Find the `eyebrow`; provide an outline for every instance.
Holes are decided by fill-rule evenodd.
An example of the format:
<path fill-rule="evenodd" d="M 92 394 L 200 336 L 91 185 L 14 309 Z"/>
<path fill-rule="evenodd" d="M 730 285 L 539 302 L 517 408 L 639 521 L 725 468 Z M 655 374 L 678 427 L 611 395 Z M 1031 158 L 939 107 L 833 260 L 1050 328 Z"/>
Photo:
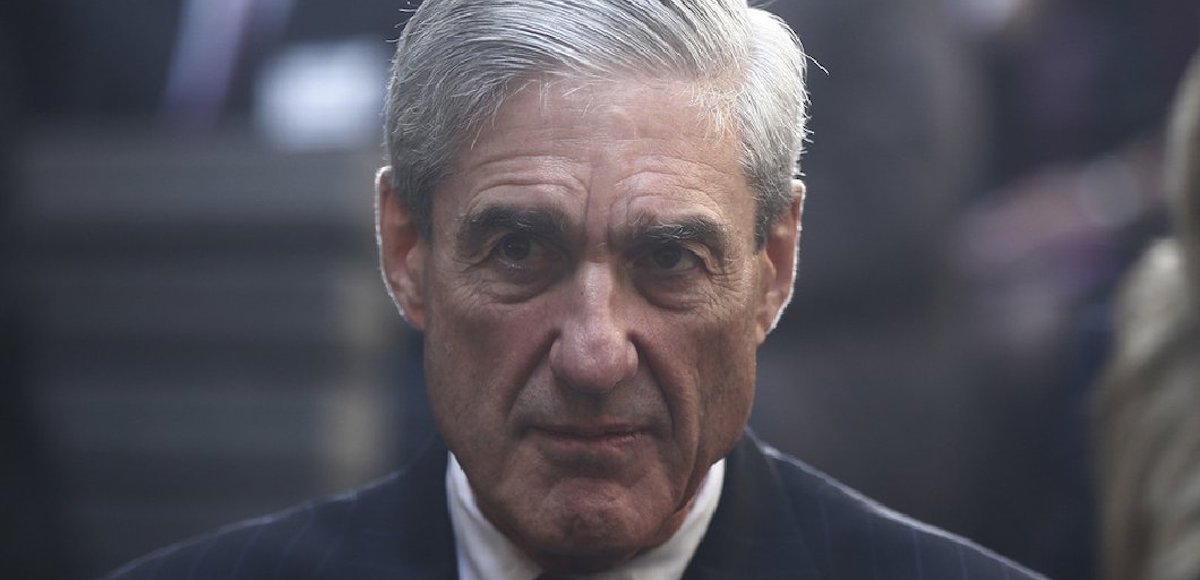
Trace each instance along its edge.
<path fill-rule="evenodd" d="M 461 250 L 472 252 L 481 247 L 488 236 L 497 231 L 513 231 L 526 233 L 535 236 L 550 239 L 561 239 L 566 229 L 566 217 L 562 213 L 552 209 L 530 208 L 522 208 L 508 205 L 493 205 L 467 215 L 460 220 L 462 224 L 459 230 L 458 242 Z"/>
<path fill-rule="evenodd" d="M 725 229 L 707 217 L 699 216 L 684 216 L 676 219 L 662 220 L 646 217 L 642 217 L 634 221 L 630 238 L 636 243 L 649 244 L 682 243 L 692 242 L 701 244 L 711 249 L 718 259 L 725 255 L 728 243 L 728 236 Z"/>

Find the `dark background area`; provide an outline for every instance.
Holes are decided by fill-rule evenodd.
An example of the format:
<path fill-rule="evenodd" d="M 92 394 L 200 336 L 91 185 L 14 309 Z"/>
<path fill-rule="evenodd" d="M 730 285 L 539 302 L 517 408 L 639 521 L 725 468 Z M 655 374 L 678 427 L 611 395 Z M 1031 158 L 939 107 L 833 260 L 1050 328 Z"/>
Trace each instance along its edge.
<path fill-rule="evenodd" d="M 390 306 L 376 271 L 371 209 L 373 171 L 383 162 L 380 114 L 387 63 L 406 4 L 400 1 L 236 0 L 48 0 L 0 5 L 0 366 L 2 447 L 0 577 L 88 579 L 168 542 L 378 477 L 400 461 L 415 435 L 431 428 L 423 406 L 418 340 Z M 1200 42 L 1200 5 L 1190 0 L 779 0 L 768 6 L 793 24 L 811 57 L 812 142 L 802 164 L 809 188 L 795 301 L 760 355 L 760 382 L 752 425 L 764 438 L 903 512 L 951 529 L 1060 580 L 1093 578 L 1095 521 L 1087 431 L 1092 384 L 1107 352 L 1113 284 L 1150 239 L 1161 231 L 1161 123 L 1183 67 Z"/>

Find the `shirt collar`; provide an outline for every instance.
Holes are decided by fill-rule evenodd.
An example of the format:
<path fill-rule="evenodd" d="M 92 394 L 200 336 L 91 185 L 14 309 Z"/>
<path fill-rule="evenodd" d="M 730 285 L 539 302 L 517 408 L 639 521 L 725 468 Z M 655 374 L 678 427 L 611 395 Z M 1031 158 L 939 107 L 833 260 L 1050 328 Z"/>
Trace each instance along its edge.
<path fill-rule="evenodd" d="M 452 452 L 449 458 L 446 476 L 447 499 L 455 537 L 459 579 L 464 580 L 501 579 L 506 580 L 529 580 L 537 577 L 542 570 L 523 554 L 482 515 L 465 474 Z M 589 580 L 651 580 L 680 578 L 704 536 L 720 498 L 725 472 L 725 462 L 723 458 L 710 468 L 682 525 L 667 542 L 607 571 L 583 577 Z"/>

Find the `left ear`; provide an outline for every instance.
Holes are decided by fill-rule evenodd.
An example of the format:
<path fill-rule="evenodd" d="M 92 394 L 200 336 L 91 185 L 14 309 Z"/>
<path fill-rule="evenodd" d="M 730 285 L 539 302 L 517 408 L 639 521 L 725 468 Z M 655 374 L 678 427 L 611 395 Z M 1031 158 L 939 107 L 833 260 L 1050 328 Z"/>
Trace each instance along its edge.
<path fill-rule="evenodd" d="M 792 200 L 786 211 L 782 214 L 769 226 L 764 247 L 759 253 L 763 298 L 760 302 L 756 318 L 757 341 L 761 344 L 769 332 L 774 328 L 791 298 L 796 271 L 798 243 L 801 230 L 801 219 L 805 194 L 805 187 L 802 181 L 792 180 Z"/>

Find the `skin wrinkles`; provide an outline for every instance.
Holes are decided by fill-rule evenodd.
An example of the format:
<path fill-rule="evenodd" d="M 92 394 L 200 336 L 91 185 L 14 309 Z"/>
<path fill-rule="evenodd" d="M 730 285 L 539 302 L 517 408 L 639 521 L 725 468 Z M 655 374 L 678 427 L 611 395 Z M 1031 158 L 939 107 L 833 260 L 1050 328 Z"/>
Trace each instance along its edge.
<path fill-rule="evenodd" d="M 513 234 L 529 243 L 525 244 L 530 252 L 548 259 L 558 257 L 551 254 L 569 252 L 565 242 L 566 228 L 566 218 L 556 208 L 527 208 L 505 204 L 497 204 L 460 218 L 457 254 L 473 267 L 486 267 L 492 252 L 497 251 L 494 245 L 512 237 L 505 234 Z M 528 260 L 544 261 L 535 257 Z"/>
<path fill-rule="evenodd" d="M 432 239 L 420 240 L 405 208 L 386 192 L 387 176 L 381 174 L 381 244 L 386 277 L 409 320 L 425 333 L 426 367 L 431 406 L 439 428 L 466 473 L 483 514 L 530 557 L 555 573 L 582 573 L 606 568 L 662 543 L 679 526 L 709 466 L 730 450 L 742 432 L 753 396 L 755 351 L 790 290 L 798 204 L 764 251 L 754 248 L 754 197 L 741 173 L 736 136 L 722 133 L 719 139 L 676 85 L 613 84 L 526 90 L 512 96 L 434 194 Z"/>
<path fill-rule="evenodd" d="M 471 150 L 472 156 L 479 155 L 481 159 L 472 170 L 473 174 L 485 173 L 477 178 L 473 197 L 492 189 L 498 189 L 494 194 L 503 197 L 506 192 L 518 192 L 531 188 L 544 188 L 549 191 L 558 190 L 565 196 L 573 196 L 575 192 L 585 191 L 588 168 L 582 161 L 568 156 L 536 153 L 532 150 L 500 151 L 486 143 Z M 457 167 L 450 176 L 461 175 L 463 168 Z M 530 140 L 537 140 L 538 136 L 529 136 Z"/>

